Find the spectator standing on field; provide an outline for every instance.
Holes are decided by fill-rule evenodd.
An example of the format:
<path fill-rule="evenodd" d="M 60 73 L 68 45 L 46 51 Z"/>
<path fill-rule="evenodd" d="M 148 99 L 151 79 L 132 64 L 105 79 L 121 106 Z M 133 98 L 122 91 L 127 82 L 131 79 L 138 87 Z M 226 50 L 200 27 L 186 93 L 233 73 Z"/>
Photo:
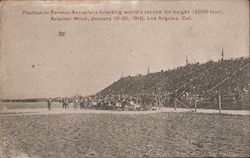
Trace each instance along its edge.
<path fill-rule="evenodd" d="M 50 99 L 48 99 L 47 106 L 48 110 L 51 110 L 52 100 Z"/>

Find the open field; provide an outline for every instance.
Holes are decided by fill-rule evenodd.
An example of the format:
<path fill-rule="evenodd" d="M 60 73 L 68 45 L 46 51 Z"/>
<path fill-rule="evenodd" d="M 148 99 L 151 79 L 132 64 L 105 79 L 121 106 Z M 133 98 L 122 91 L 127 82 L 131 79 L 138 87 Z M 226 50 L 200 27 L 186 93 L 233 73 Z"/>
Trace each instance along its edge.
<path fill-rule="evenodd" d="M 47 103 L 45 102 L 0 102 L 0 115 L 11 115 L 22 114 L 20 115 L 27 114 L 25 115 L 30 114 L 32 115 L 37 114 L 58 114 L 67 113 L 65 114 L 72 113 L 117 113 L 117 111 L 115 110 L 94 110 L 94 108 L 89 108 L 86 110 L 81 110 L 80 111 L 79 106 L 77 110 L 73 110 L 73 103 L 70 104 L 70 109 L 62 109 L 62 104 L 57 102 L 53 102 L 52 106 L 52 110 L 50 111 L 47 110 Z M 171 107 L 161 108 L 160 111 L 119 111 L 119 113 L 124 114 L 140 114 L 144 113 L 146 114 L 150 113 L 167 112 L 190 112 L 195 110 L 194 107 L 190 108 L 191 109 L 185 108 L 181 107 L 183 106 L 178 106 L 176 111 L 173 107 Z M 226 110 L 222 109 L 221 113 L 225 114 L 242 115 L 250 115 L 250 111 L 248 110 Z M 196 113 L 219 113 L 219 109 L 210 109 L 198 108 Z"/>
<path fill-rule="evenodd" d="M 76 109 L 76 110 L 72 108 L 68 109 L 56 108 L 52 108 L 52 110 L 48 110 L 47 108 L 41 108 L 21 109 L 12 109 L 2 108 L 4 109 L 0 109 L 0 115 L 8 116 L 15 115 L 42 115 L 47 114 L 45 115 L 54 114 L 87 114 L 114 114 L 124 114 L 128 115 L 141 114 L 163 113 L 173 113 L 171 112 L 178 113 L 188 113 L 192 112 L 197 113 L 214 114 L 218 114 L 220 110 L 210 109 L 197 109 L 197 112 L 194 111 L 194 109 L 182 108 L 177 108 L 175 111 L 175 108 L 163 108 L 154 110 L 142 111 L 124 111 L 118 110 L 120 111 L 114 110 L 102 110 L 88 109 L 84 110 Z M 244 110 L 223 110 L 222 109 L 221 114 L 241 115 L 250 115 L 250 111 Z"/>
<path fill-rule="evenodd" d="M 30 109 L 43 108 L 47 108 L 47 102 L 0 102 L 0 110 L 4 107 L 10 109 Z M 237 103 L 233 104 L 232 103 L 222 102 L 222 110 L 246 110 L 250 111 L 250 105 L 248 104 L 249 100 L 248 98 L 245 102 L 243 102 L 241 106 L 237 105 Z M 218 109 L 218 106 L 213 105 L 213 103 L 211 102 L 207 102 L 206 104 L 200 105 L 200 103 L 198 104 L 198 108 L 205 109 Z M 57 102 L 53 102 L 52 104 L 52 108 L 60 108 L 62 107 L 62 103 Z M 194 109 L 194 103 L 191 105 L 188 104 L 190 103 L 185 102 L 189 107 Z M 177 107 L 180 108 L 185 108 L 184 106 L 178 103 Z M 167 105 L 166 107 L 170 108 L 174 108 L 174 105 Z M 73 103 L 70 103 L 70 107 L 73 107 Z"/>
<path fill-rule="evenodd" d="M 47 102 L 0 102 L 0 111 L 2 108 L 13 109 L 29 109 L 33 108 L 31 109 L 42 108 L 47 108 Z M 57 103 L 53 102 L 53 107 L 62 107 L 62 104 L 61 103 Z"/>
<path fill-rule="evenodd" d="M 154 156 L 243 156 L 250 157 L 249 149 L 250 145 L 249 116 L 189 113 L 152 113 L 133 115 L 122 114 L 116 113 L 70 113 L 47 115 L 48 114 L 32 115 L 0 115 L 0 153 L 1 157 L 88 157 L 113 156 L 117 157 Z"/>

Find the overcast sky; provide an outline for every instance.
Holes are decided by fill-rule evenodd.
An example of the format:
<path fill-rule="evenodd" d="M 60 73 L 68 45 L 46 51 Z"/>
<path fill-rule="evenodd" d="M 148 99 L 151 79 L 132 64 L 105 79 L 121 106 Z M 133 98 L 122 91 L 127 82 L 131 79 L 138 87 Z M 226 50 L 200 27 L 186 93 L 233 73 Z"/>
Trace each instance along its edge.
<path fill-rule="evenodd" d="M 112 2 L 76 5 L 59 5 L 57 6 L 41 2 L 38 2 L 27 5 L 21 4 L 16 5 L 9 3 L 4 5 L 1 14 L 2 19 L 1 24 L 1 38 L 2 42 L 1 53 L 1 74 L 0 78 L 1 98 L 18 98 L 72 96 L 77 94 L 84 95 L 93 94 L 98 92 L 120 78 L 123 70 L 124 75 L 146 74 L 148 66 L 152 72 L 154 72 L 185 65 L 185 55 L 187 54 L 190 62 L 205 62 L 209 60 L 219 60 L 223 46 L 225 58 L 230 58 L 247 57 L 249 54 L 249 28 L 248 1 L 242 1 L 172 1 L 166 2 L 162 1 L 154 2 Z M 191 9 L 195 8 L 214 9 L 218 9 L 222 10 L 223 14 L 216 16 L 195 16 L 192 21 L 182 22 L 130 22 L 126 23 L 112 22 L 50 22 L 48 17 L 44 16 L 22 16 L 22 10 L 49 10 L 53 9 L 60 10 L 70 10 L 74 9 L 83 10 L 96 10 L 143 9 L 165 9 L 169 10 L 178 9 Z M 58 37 L 58 31 L 66 31 L 65 37 Z"/>

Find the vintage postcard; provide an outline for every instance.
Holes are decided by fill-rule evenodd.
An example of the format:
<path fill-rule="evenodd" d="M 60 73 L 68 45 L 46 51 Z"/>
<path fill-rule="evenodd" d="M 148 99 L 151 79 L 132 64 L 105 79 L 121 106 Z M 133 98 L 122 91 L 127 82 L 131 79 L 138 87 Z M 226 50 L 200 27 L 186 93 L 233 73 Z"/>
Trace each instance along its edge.
<path fill-rule="evenodd" d="M 0 2 L 0 138 L 0 158 L 25 157 L 37 158 L 102 157 L 250 157 L 250 148 L 249 61 L 249 0 L 134 0 L 50 1 L 31 0 L 11 1 L 5 0 Z"/>

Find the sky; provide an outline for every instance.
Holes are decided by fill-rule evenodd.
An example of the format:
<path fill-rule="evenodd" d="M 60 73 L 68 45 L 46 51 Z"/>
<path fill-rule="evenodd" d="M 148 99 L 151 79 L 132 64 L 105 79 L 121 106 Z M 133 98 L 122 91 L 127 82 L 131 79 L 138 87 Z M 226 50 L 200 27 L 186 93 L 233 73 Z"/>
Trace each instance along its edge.
<path fill-rule="evenodd" d="M 126 75 L 146 74 L 149 66 L 150 72 L 154 72 L 171 69 L 176 67 L 185 65 L 185 57 L 187 54 L 189 62 L 205 62 L 211 60 L 217 61 L 220 57 L 222 48 L 224 47 L 224 58 L 228 58 L 249 57 L 249 2 L 244 0 L 234 1 L 212 1 L 207 0 L 199 2 L 200 1 L 157 1 L 153 2 L 147 1 L 109 2 L 109 1 L 98 3 L 68 3 L 30 2 L 21 2 L 17 3 L 9 2 L 2 4 L 1 15 L 1 19 L 0 85 L 0 98 L 25 98 L 48 97 L 58 97 L 95 94 L 114 82 L 120 79 L 122 72 Z M 199 15 L 193 16 L 191 21 L 171 22 L 154 21 L 138 22 L 51 22 L 49 16 L 25 16 L 22 14 L 23 10 L 73 10 L 136 10 L 140 9 L 157 10 L 161 9 L 174 10 L 208 9 L 221 10 L 222 14 L 217 16 L 209 15 Z M 66 32 L 64 37 L 58 35 L 59 31 Z"/>

